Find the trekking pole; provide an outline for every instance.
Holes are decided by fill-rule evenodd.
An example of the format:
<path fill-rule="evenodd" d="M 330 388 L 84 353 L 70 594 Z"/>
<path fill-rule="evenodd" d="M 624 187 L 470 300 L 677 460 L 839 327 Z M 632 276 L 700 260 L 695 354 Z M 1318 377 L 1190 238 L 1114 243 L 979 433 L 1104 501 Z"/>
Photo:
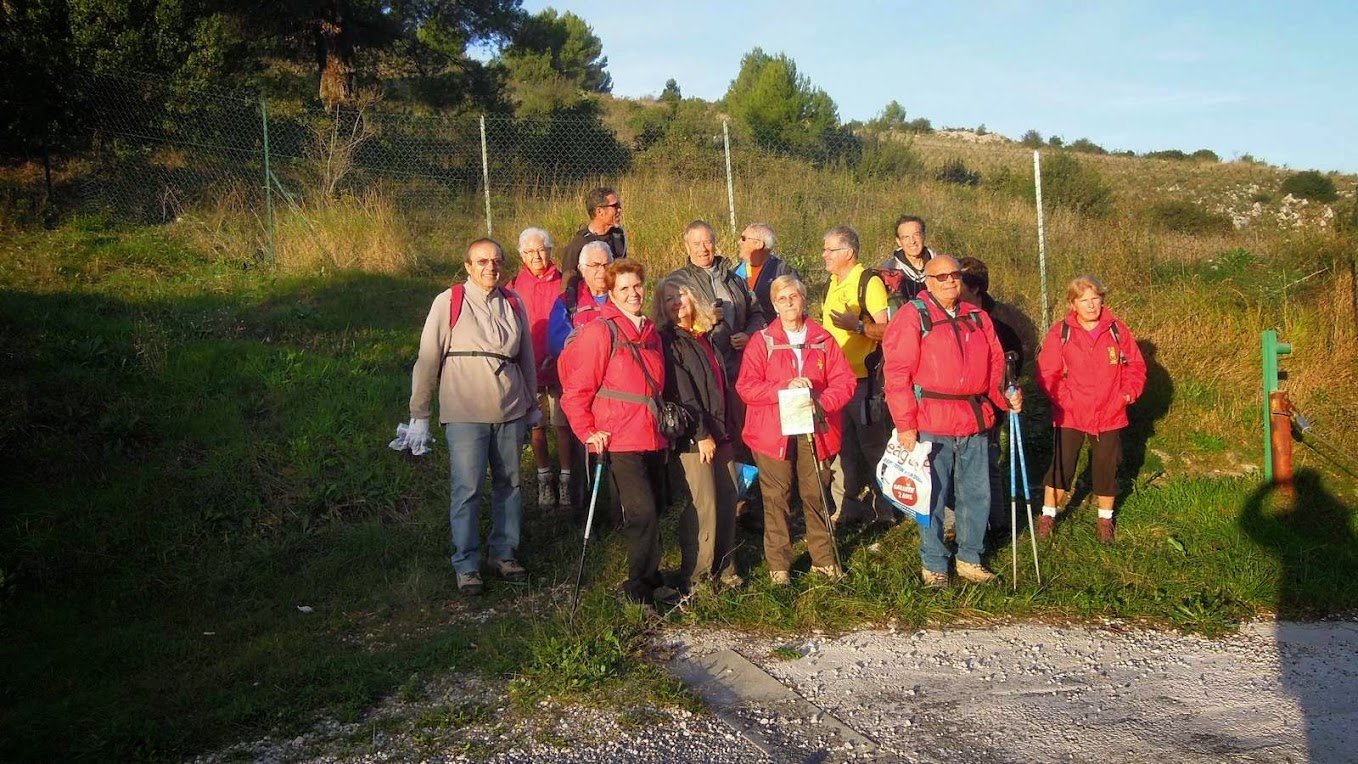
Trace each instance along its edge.
<path fill-rule="evenodd" d="M 807 433 L 808 442 L 811 447 L 811 451 L 816 462 L 816 476 L 822 499 L 822 507 L 819 517 L 825 524 L 830 539 L 836 566 L 842 574 L 844 570 L 841 560 L 834 527 L 831 523 L 828 509 L 830 500 L 827 488 L 821 474 L 821 462 L 814 439 L 814 433 Z"/>
<path fill-rule="evenodd" d="M 1022 483 L 1029 531 L 1033 554 L 1033 559 L 1037 583 L 1041 585 L 1040 567 L 1038 557 L 1038 549 L 1032 511 L 1030 489 L 1027 473 L 1025 451 L 1022 438 L 1021 420 L 1018 413 L 1011 411 L 1010 416 L 1015 429 L 1014 445 L 1017 447 L 1019 470 L 1023 478 Z"/>
<path fill-rule="evenodd" d="M 600 448 L 594 470 L 590 501 L 588 507 L 581 554 L 575 581 L 571 610 L 571 618 L 575 613 L 579 599 L 583 572 L 588 544 L 592 531 L 592 526 L 599 490 L 603 465 L 603 450 Z M 585 450 L 587 464 L 589 456 L 587 444 Z"/>
<path fill-rule="evenodd" d="M 1011 506 L 1011 543 L 1012 565 L 1012 590 L 1017 591 L 1018 569 L 1018 555 L 1017 506 L 1018 500 L 1017 477 L 1017 457 L 1016 448 L 1017 436 L 1015 424 L 1015 414 L 1010 411 L 1008 423 L 1010 446 L 1009 467 Z"/>

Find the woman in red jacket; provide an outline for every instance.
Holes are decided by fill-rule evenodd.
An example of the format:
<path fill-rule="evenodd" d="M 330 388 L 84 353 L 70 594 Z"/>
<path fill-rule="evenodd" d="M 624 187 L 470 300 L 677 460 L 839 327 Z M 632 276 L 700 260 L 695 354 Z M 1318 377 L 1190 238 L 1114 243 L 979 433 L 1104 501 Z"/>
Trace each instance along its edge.
<path fill-rule="evenodd" d="M 1050 400 L 1055 430 L 1053 463 L 1044 477 L 1044 504 L 1038 527 L 1039 537 L 1049 538 L 1054 526 L 1057 509 L 1071 488 L 1081 446 L 1089 441 L 1098 514 L 1097 531 L 1102 543 L 1112 543 L 1115 531 L 1113 511 L 1117 488 L 1116 472 L 1122 457 L 1121 434 L 1128 424 L 1127 409 L 1143 392 L 1147 367 L 1130 329 L 1103 304 L 1107 289 L 1095 276 L 1083 275 L 1073 279 L 1067 287 L 1068 315 L 1050 329 L 1043 343 L 1037 361 L 1039 384 Z"/>
<path fill-rule="evenodd" d="M 623 593 L 634 602 L 670 604 L 678 599 L 678 591 L 661 585 L 656 487 L 663 484 L 667 440 L 661 435 L 651 403 L 663 390 L 665 373 L 660 336 L 643 312 L 645 270 L 641 263 L 630 259 L 614 261 L 607 269 L 605 283 L 610 298 L 601 309 L 599 318 L 580 327 L 561 353 L 558 367 L 562 388 L 561 405 L 576 437 L 592 452 L 606 455 L 610 478 L 619 498 L 620 532 L 628 544 L 628 577 L 622 586 Z"/>
<path fill-rule="evenodd" d="M 772 282 L 769 294 L 779 319 L 754 335 L 746 344 L 736 389 L 748 407 L 742 436 L 756 459 L 764 505 L 764 550 L 772 581 L 780 586 L 790 583 L 791 551 L 788 510 L 794 469 L 804 513 L 813 571 L 835 580 L 844 576 L 836 561 L 823 498 L 819 461 L 827 461 L 840 451 L 841 410 L 853 396 L 856 383 L 854 372 L 839 346 L 825 328 L 805 316 L 806 289 L 799 279 L 783 275 Z M 824 427 L 818 426 L 813 445 L 804 436 L 783 436 L 779 408 L 779 390 L 807 387 L 824 416 Z"/>

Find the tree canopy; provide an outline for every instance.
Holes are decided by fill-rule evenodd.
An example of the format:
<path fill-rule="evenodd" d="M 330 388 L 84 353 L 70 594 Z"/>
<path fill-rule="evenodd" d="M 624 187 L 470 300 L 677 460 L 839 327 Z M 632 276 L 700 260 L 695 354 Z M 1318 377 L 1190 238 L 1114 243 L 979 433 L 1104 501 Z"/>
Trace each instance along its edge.
<path fill-rule="evenodd" d="M 798 73 L 795 62 L 784 54 L 770 55 L 756 47 L 742 59 L 740 70 L 724 97 L 725 108 L 738 125 L 743 126 L 760 147 L 777 151 L 805 152 L 822 145 L 827 135 L 834 133 L 839 126 L 837 107 L 827 93 L 813 85 L 807 77 Z"/>

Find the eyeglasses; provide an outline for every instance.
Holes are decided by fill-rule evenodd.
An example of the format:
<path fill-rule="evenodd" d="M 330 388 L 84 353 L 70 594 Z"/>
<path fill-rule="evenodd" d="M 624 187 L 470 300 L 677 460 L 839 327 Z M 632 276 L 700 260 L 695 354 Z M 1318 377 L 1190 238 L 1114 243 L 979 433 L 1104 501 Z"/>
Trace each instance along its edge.
<path fill-rule="evenodd" d="M 587 268 L 591 269 L 602 268 L 606 267 L 610 264 L 606 262 L 600 263 L 585 263 L 580 266 L 583 268 Z"/>
<path fill-rule="evenodd" d="M 847 250 L 852 249 L 849 247 L 845 247 L 836 247 L 834 248 L 826 247 L 822 250 L 825 252 L 835 252 Z"/>
<path fill-rule="evenodd" d="M 499 269 L 503 267 L 503 261 L 499 259 L 478 259 L 471 261 L 471 264 L 480 269 Z"/>
<path fill-rule="evenodd" d="M 530 249 L 522 250 L 521 254 L 526 255 L 546 255 L 550 253 L 551 249 L 543 247 L 545 248 Z"/>
<path fill-rule="evenodd" d="M 738 239 L 742 242 L 751 241 L 755 242 L 764 243 L 762 239 L 757 237 L 741 235 Z"/>
<path fill-rule="evenodd" d="M 956 280 L 960 280 L 962 275 L 962 271 L 954 271 L 937 274 L 927 274 L 927 277 L 944 283 Z"/>
<path fill-rule="evenodd" d="M 614 202 L 616 203 L 600 205 L 600 208 L 613 208 L 620 211 L 622 210 L 622 206 L 620 202 Z"/>

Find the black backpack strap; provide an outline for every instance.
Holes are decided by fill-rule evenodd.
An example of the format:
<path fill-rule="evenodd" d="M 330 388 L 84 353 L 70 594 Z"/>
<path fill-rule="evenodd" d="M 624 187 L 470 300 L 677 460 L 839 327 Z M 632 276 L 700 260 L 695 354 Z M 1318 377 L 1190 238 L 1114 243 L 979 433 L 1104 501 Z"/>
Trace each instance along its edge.
<path fill-rule="evenodd" d="M 978 432 L 985 431 L 985 427 L 982 404 L 988 400 L 984 394 L 948 394 L 929 390 L 916 386 L 915 391 L 917 400 L 922 399 L 957 400 L 967 401 L 970 405 L 976 420 Z"/>

